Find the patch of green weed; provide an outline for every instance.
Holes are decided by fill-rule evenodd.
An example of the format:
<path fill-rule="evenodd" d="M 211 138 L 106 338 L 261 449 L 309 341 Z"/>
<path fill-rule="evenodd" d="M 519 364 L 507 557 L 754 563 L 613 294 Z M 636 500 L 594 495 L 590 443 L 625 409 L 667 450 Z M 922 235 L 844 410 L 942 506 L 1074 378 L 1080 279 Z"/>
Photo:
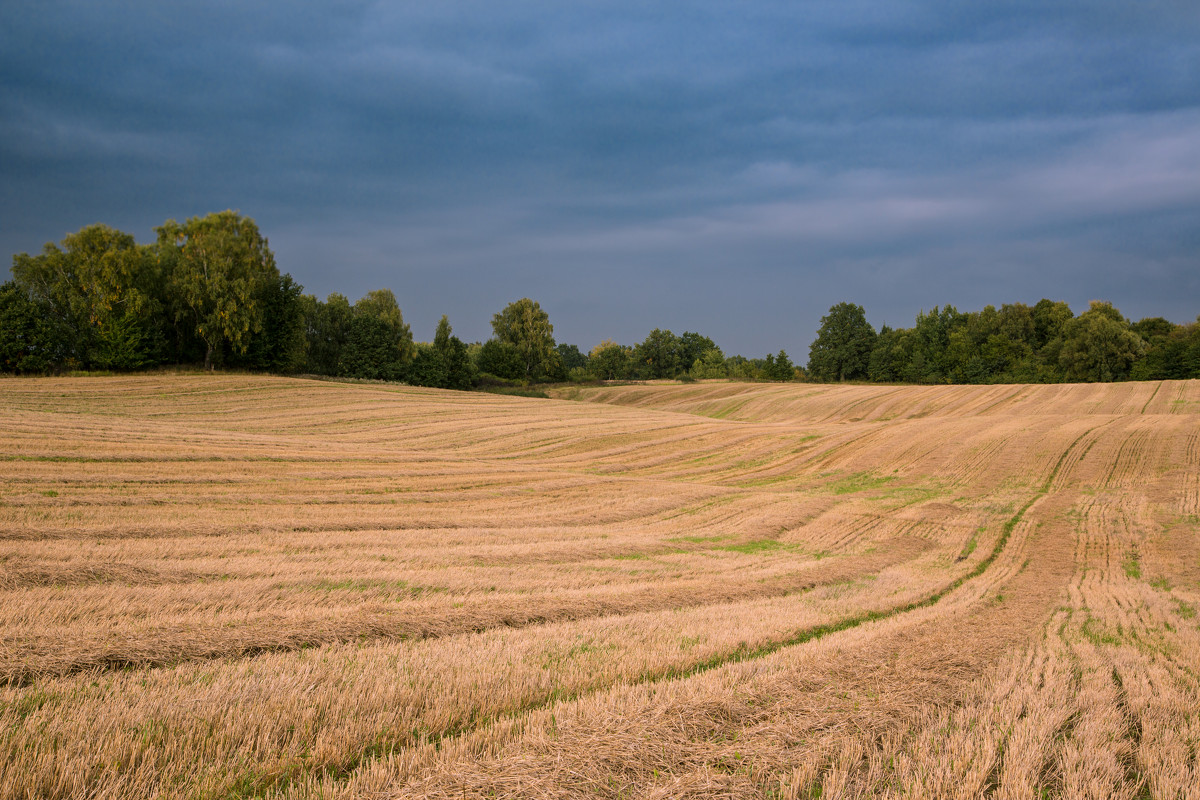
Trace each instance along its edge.
<path fill-rule="evenodd" d="M 19 719 L 23 721 L 36 712 L 47 706 L 53 706 L 61 700 L 61 696 L 53 692 L 48 692 L 36 688 L 7 703 L 0 703 L 0 711 L 11 712 Z"/>
<path fill-rule="evenodd" d="M 839 495 L 879 489 L 887 486 L 897 479 L 893 476 L 880 476 L 865 471 L 852 474 L 832 483 L 830 487 L 833 493 Z"/>
<path fill-rule="evenodd" d="M 1123 569 L 1126 576 L 1131 579 L 1140 579 L 1142 575 L 1139 555 L 1136 549 L 1132 549 L 1127 555 L 1122 564 Z"/>
<path fill-rule="evenodd" d="M 1194 607 L 1182 600 L 1176 599 L 1175 602 L 1176 606 L 1176 610 L 1180 617 L 1187 619 L 1195 619 L 1197 616 L 1197 612 Z"/>
<path fill-rule="evenodd" d="M 763 540 L 755 540 L 738 544 L 730 545 L 718 548 L 720 550 L 745 554 L 753 554 L 777 551 L 790 547 L 783 543 L 770 539 Z"/>
<path fill-rule="evenodd" d="M 673 542 L 686 542 L 696 544 L 704 544 L 718 542 L 726 540 L 731 536 L 724 534 L 717 534 L 715 535 L 687 535 L 668 538 L 666 541 Z"/>

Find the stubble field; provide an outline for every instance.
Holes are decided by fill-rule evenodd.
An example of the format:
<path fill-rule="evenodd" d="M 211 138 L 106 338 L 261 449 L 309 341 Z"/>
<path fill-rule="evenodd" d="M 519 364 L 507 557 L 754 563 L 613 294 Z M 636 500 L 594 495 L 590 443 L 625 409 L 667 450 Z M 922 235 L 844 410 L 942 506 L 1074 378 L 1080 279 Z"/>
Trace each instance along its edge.
<path fill-rule="evenodd" d="M 1200 381 L 1059 386 L 893 387 L 713 383 L 569 388 L 552 400 L 266 377 L 162 374 L 136 377 L 0 380 L 0 798 L 389 797 L 803 798 L 807 797 L 1200 798 Z"/>

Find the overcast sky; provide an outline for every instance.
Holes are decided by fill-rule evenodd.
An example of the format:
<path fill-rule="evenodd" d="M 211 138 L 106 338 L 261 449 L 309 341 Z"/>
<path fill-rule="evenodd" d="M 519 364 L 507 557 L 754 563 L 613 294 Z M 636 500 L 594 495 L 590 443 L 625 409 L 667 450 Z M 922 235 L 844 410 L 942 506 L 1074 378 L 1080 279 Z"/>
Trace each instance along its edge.
<path fill-rule="evenodd" d="M 691 2 L 309 2 L 125 2 L 0 0 L 0 250 L 32 253 L 89 223 L 104 222 L 150 242 L 161 222 L 232 208 L 256 219 L 283 269 L 318 296 L 391 287 L 418 339 L 428 339 L 443 312 L 464 340 L 487 339 L 491 313 L 525 295 L 549 311 L 557 339 L 589 348 L 605 337 L 632 344 L 656 327 L 703 332 L 729 352 L 757 356 L 783 348 L 803 362 L 822 314 L 837 301 L 859 302 L 875 325 L 909 326 L 920 309 L 1063 299 L 1079 314 L 1091 299 L 1110 299 L 1131 319 L 1155 315 L 1186 323 L 1200 314 L 1200 4 L 1194 0 L 878 0 Z"/>

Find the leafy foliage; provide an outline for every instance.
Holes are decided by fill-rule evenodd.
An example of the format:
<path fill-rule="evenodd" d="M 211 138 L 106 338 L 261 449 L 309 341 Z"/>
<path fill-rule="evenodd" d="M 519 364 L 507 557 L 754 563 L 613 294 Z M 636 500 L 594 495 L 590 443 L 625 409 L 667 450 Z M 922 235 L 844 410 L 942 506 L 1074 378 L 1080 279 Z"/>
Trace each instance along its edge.
<path fill-rule="evenodd" d="M 363 313 L 356 313 L 350 322 L 345 343 L 339 355 L 337 374 L 344 377 L 384 380 L 400 380 L 403 366 L 396 351 L 395 331 L 381 318 Z"/>
<path fill-rule="evenodd" d="M 69 349 L 68 334 L 49 311 L 45 303 L 32 299 L 27 292 L 12 281 L 0 285 L 0 369 L 7 372 L 26 373 L 44 373 L 55 369 L 65 362 Z"/>
<path fill-rule="evenodd" d="M 866 319 L 862 306 L 842 302 L 831 307 L 828 314 L 823 317 L 817 336 L 810 347 L 808 371 L 815 380 L 830 381 L 840 381 L 867 378 L 871 353 L 876 337 L 875 331 Z"/>
<path fill-rule="evenodd" d="M 346 296 L 332 292 L 323 303 L 312 296 L 304 296 L 301 301 L 305 326 L 306 350 L 306 360 L 305 371 L 313 374 L 338 375 L 342 350 L 348 338 L 350 325 L 354 315 L 353 309 Z"/>
<path fill-rule="evenodd" d="M 1067 380 L 1110 382 L 1128 377 L 1133 363 L 1148 350 L 1144 340 L 1133 331 L 1123 316 L 1109 302 L 1092 301 L 1089 311 L 1064 325 L 1063 336 L 1064 340 L 1059 359 Z"/>
<path fill-rule="evenodd" d="M 765 359 L 766 363 L 763 369 L 764 378 L 775 381 L 790 381 L 795 379 L 795 369 L 790 359 L 785 351 L 781 349 L 776 356 L 768 355 Z"/>
<path fill-rule="evenodd" d="M 447 317 L 443 315 L 437 327 L 433 343 L 417 345 L 416 355 L 405 371 L 405 380 L 411 384 L 438 388 L 467 389 L 475 383 L 475 370 L 466 345 L 453 334 Z"/>
<path fill-rule="evenodd" d="M 281 274 L 261 284 L 257 300 L 262 316 L 262 329 L 249 340 L 246 353 L 240 356 L 234 353 L 226 354 L 227 363 L 255 369 L 287 374 L 303 371 L 306 361 L 308 344 L 305 314 L 307 306 L 301 299 L 303 287 L 296 283 L 289 274 Z"/>
<path fill-rule="evenodd" d="M 657 379 L 674 377 L 680 368 L 679 350 L 680 341 L 671 331 L 655 328 L 647 335 L 646 339 L 635 347 L 632 354 L 638 378 Z"/>
<path fill-rule="evenodd" d="M 202 217 L 194 217 L 182 225 L 171 219 L 158 228 L 158 254 L 174 304 L 175 321 L 187 319 L 206 346 L 204 362 L 206 369 L 213 365 L 213 358 L 227 344 L 234 352 L 245 353 L 252 335 L 262 330 L 263 316 L 261 301 L 267 283 L 280 277 L 272 254 L 253 220 L 232 211 L 225 211 Z"/>
<path fill-rule="evenodd" d="M 515 345 L 495 339 L 491 339 L 482 346 L 476 358 L 476 366 L 479 372 L 509 380 L 516 380 L 524 378 L 526 371 L 525 363 L 521 353 Z"/>
<path fill-rule="evenodd" d="M 589 358 L 587 354 L 581 352 L 577 345 L 561 343 L 556 346 L 556 350 L 563 369 L 567 371 L 582 369 L 586 370 Z"/>
<path fill-rule="evenodd" d="M 493 316 L 492 323 L 495 340 L 512 346 L 518 355 L 523 374 L 517 376 L 532 381 L 556 370 L 556 354 L 552 325 L 547 314 L 538 303 L 527 298 L 522 298 L 505 307 L 502 311 Z"/>
<path fill-rule="evenodd" d="M 39 256 L 18 255 L 14 257 L 13 274 L 16 282 L 52 316 L 66 340 L 71 357 L 82 366 L 110 369 L 134 369 L 152 362 L 159 348 L 161 331 L 160 275 L 150 251 L 137 245 L 132 236 L 103 225 L 91 225 L 65 237 L 60 246 L 48 243 Z"/>
<path fill-rule="evenodd" d="M 633 362 L 631 349 L 614 341 L 605 339 L 595 347 L 591 351 L 588 363 L 588 371 L 596 378 L 602 380 L 609 380 L 620 379 L 629 377 Z"/>

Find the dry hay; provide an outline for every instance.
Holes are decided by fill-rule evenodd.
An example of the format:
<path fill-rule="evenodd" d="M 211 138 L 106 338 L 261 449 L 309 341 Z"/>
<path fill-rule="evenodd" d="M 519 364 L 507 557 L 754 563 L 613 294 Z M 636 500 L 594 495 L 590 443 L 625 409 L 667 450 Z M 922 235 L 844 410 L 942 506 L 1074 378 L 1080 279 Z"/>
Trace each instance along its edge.
<path fill-rule="evenodd" d="M 575 402 L 247 376 L 155 375 L 128 378 L 0 381 L 0 614 L 0 714 L 5 732 L 0 797 L 539 797 L 1196 797 L 1200 778 L 1200 632 L 1200 383 L 1172 382 L 1101 386 L 873 387 L 712 383 L 567 389 Z"/>

